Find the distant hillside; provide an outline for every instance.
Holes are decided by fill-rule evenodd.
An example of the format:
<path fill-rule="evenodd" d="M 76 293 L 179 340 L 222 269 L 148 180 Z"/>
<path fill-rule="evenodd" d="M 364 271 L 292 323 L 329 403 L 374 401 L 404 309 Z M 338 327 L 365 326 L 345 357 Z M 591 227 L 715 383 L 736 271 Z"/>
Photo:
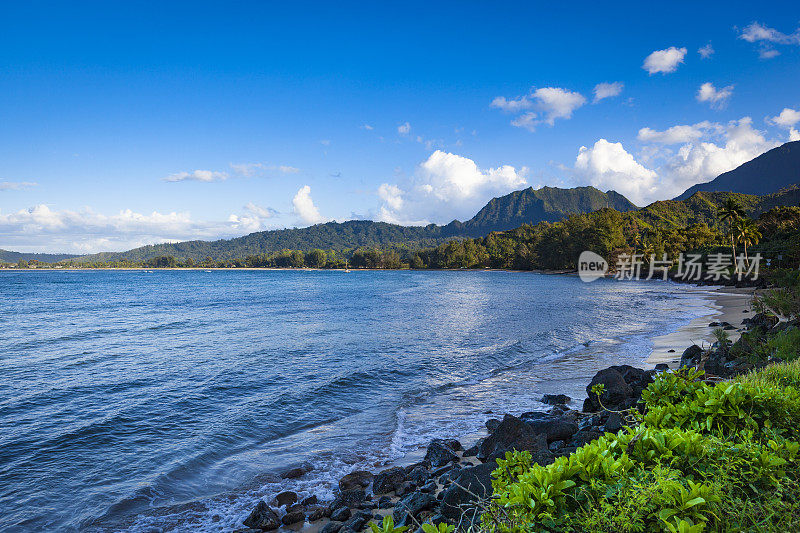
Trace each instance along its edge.
<path fill-rule="evenodd" d="M 800 141 L 794 141 L 773 149 L 730 171 L 722 174 L 710 182 L 694 185 L 674 200 L 687 199 L 695 193 L 701 191 L 724 191 L 748 194 L 762 195 L 776 192 L 793 184 L 800 183 Z"/>
<path fill-rule="evenodd" d="M 0 262 L 12 263 L 16 263 L 22 260 L 26 261 L 35 260 L 48 263 L 52 263 L 76 257 L 74 254 L 55 254 L 33 253 L 27 253 L 11 251 L 0 249 Z"/>
<path fill-rule="evenodd" d="M 592 186 L 566 189 L 547 187 L 537 189 L 529 188 L 490 200 L 474 217 L 460 226 L 464 233 L 473 236 L 482 236 L 494 231 L 502 231 L 512 229 L 524 224 L 534 224 L 544 221 L 554 222 L 573 214 L 587 213 L 608 207 L 623 212 L 639 209 L 625 197 L 614 191 L 602 192 Z"/>
<path fill-rule="evenodd" d="M 666 223 L 673 226 L 684 226 L 697 223 L 706 223 L 713 226 L 717 223 L 717 210 L 727 198 L 734 197 L 743 207 L 748 215 L 754 218 L 774 207 L 800 205 L 800 186 L 793 185 L 778 192 L 761 196 L 727 192 L 709 192 L 701 191 L 684 200 L 677 200 L 657 201 L 641 209 L 637 214 L 639 219 L 651 224 L 660 223 Z"/>
<path fill-rule="evenodd" d="M 445 226 L 403 226 L 381 222 L 363 221 L 332 222 L 304 228 L 258 232 L 234 239 L 211 241 L 192 241 L 144 246 L 126 252 L 94 254 L 80 257 L 76 261 L 85 263 L 119 261 L 138 262 L 161 256 L 172 256 L 178 259 L 201 261 L 209 257 L 218 260 L 234 259 L 287 249 L 309 251 L 316 248 L 339 251 L 365 247 L 378 247 L 393 245 L 421 247 L 435 245 L 450 239 L 483 236 L 491 232 L 512 229 L 525 223 L 534 224 L 543 221 L 558 221 L 572 214 L 585 213 L 609 206 L 624 211 L 637 209 L 634 205 L 621 195 L 613 191 L 604 193 L 592 187 L 581 187 L 570 189 L 545 187 L 537 190 L 530 188 L 491 200 L 476 216 L 466 222 L 453 221 Z"/>

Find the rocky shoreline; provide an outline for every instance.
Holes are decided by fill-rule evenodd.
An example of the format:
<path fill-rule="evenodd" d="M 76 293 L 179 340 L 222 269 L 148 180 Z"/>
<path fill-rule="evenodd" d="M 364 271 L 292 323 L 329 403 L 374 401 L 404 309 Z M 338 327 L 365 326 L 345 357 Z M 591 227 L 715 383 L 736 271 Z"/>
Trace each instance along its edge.
<path fill-rule="evenodd" d="M 487 435 L 476 442 L 464 443 L 457 440 L 433 439 L 428 446 L 423 460 L 406 466 L 396 466 L 376 472 L 357 470 L 340 478 L 334 501 L 320 502 L 315 495 L 302 500 L 292 491 L 280 492 L 271 502 L 259 501 L 235 533 L 253 533 L 278 529 L 346 533 L 364 531 L 372 521 L 379 522 L 391 515 L 396 526 L 409 526 L 410 531 L 417 531 L 424 522 L 453 524 L 460 530 L 480 519 L 481 501 L 491 495 L 491 474 L 498 466 L 497 460 L 512 450 L 529 451 L 537 464 L 548 464 L 609 432 L 616 433 L 626 424 L 621 411 L 642 408 L 641 394 L 659 372 L 669 371 L 669 364 L 660 363 L 648 371 L 628 365 L 612 366 L 597 372 L 586 388 L 586 398 L 580 411 L 567 406 L 573 399 L 561 394 L 543 396 L 541 402 L 552 407 L 544 411 L 534 411 L 488 418 L 485 422 Z M 692 345 L 680 354 L 680 367 L 689 366 L 704 370 L 709 380 L 725 379 L 752 370 L 757 366 L 746 359 L 733 357 L 735 342 L 715 342 L 710 348 Z M 707 327 L 728 330 L 760 328 L 765 331 L 786 327 L 770 316 L 756 314 L 737 327 L 727 322 L 710 322 Z M 307 475 L 313 470 L 311 464 L 285 471 L 282 478 L 295 478 Z M 599 398 L 591 389 L 596 385 L 603 385 L 603 391 Z M 740 337 L 735 343 L 746 342 Z"/>

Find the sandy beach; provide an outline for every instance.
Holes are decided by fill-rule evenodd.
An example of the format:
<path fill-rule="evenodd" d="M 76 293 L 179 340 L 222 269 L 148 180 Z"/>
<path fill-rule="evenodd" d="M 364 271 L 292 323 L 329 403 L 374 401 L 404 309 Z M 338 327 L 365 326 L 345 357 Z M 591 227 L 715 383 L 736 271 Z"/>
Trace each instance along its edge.
<path fill-rule="evenodd" d="M 688 324 L 671 333 L 660 336 L 655 338 L 653 349 L 646 362 L 650 364 L 666 363 L 673 367 L 678 365 L 682 352 L 694 343 L 700 346 L 706 346 L 714 342 L 713 332 L 716 326 L 709 326 L 713 322 L 729 322 L 735 329 L 728 331 L 731 340 L 735 342 L 739 338 L 743 320 L 753 315 L 750 305 L 755 289 L 751 288 L 716 287 L 696 287 L 691 290 L 704 297 L 709 299 L 708 305 L 709 313 L 693 320 Z"/>

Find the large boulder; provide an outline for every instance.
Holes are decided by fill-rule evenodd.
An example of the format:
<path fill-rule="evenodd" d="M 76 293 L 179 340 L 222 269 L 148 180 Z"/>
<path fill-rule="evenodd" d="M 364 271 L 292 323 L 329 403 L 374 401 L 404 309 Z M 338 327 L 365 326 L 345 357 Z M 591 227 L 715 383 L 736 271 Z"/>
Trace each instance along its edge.
<path fill-rule="evenodd" d="M 437 503 L 436 498 L 431 493 L 415 492 L 403 498 L 398 502 L 393 512 L 394 523 L 399 527 L 412 523 L 411 517 L 415 518 L 423 511 L 432 509 Z"/>
<path fill-rule="evenodd" d="M 366 499 L 366 492 L 362 489 L 349 489 L 351 490 L 340 491 L 330 505 L 330 509 L 334 510 L 342 507 L 355 508 Z"/>
<path fill-rule="evenodd" d="M 296 511 L 289 512 L 282 517 L 281 521 L 283 524 L 288 526 L 297 523 L 304 522 L 306 517 L 303 511 L 296 510 Z"/>
<path fill-rule="evenodd" d="M 284 491 L 277 494 L 272 502 L 279 507 L 292 505 L 297 502 L 298 498 L 297 494 L 292 491 Z"/>
<path fill-rule="evenodd" d="M 374 476 L 370 471 L 358 470 L 345 475 L 339 482 L 339 488 L 341 491 L 345 491 L 354 489 L 365 488 L 372 482 Z"/>
<path fill-rule="evenodd" d="M 540 464 L 549 464 L 552 460 L 552 456 L 548 450 L 546 437 L 544 434 L 536 433 L 530 425 L 521 419 L 508 414 L 491 435 L 482 441 L 477 456 L 481 461 L 489 461 L 504 457 L 507 451 L 529 451 L 533 455 L 534 461 Z"/>
<path fill-rule="evenodd" d="M 452 462 L 459 462 L 459 457 L 457 454 L 446 441 L 439 439 L 433 439 L 428 447 L 424 460 L 432 466 L 432 467 L 437 468 Z"/>
<path fill-rule="evenodd" d="M 281 520 L 275 511 L 274 511 L 262 500 L 257 505 L 243 523 L 247 527 L 264 531 L 269 531 L 274 530 L 281 526 Z"/>
<path fill-rule="evenodd" d="M 464 513 L 470 521 L 474 521 L 475 517 L 480 515 L 480 511 L 476 509 L 475 504 L 479 501 L 490 497 L 492 493 L 491 474 L 497 467 L 497 463 L 492 461 L 472 467 L 462 469 L 451 485 L 443 491 L 441 500 L 440 513 L 449 520 L 459 520 Z"/>
<path fill-rule="evenodd" d="M 386 494 L 395 491 L 398 487 L 402 486 L 405 481 L 406 477 L 405 469 L 401 467 L 394 467 L 382 471 L 375 476 L 373 482 L 373 493 L 377 495 Z"/>
<path fill-rule="evenodd" d="M 373 517 L 372 513 L 367 511 L 359 511 L 354 514 L 343 524 L 342 529 L 344 531 L 352 531 L 357 532 L 362 530 Z"/>
<path fill-rule="evenodd" d="M 586 388 L 587 396 L 583 410 L 587 412 L 595 412 L 602 409 L 601 404 L 609 409 L 618 410 L 630 408 L 636 406 L 643 390 L 654 381 L 655 371 L 647 371 L 627 365 L 621 365 L 607 368 L 598 372 Z M 592 388 L 600 383 L 605 387 L 599 402 L 597 395 L 592 392 Z"/>
<path fill-rule="evenodd" d="M 548 415 L 540 416 L 540 413 L 525 413 L 519 417 L 523 420 L 537 433 L 545 435 L 547 442 L 550 443 L 560 440 L 567 440 L 578 431 L 578 426 L 573 417 Z"/>
<path fill-rule="evenodd" d="M 684 350 L 682 354 L 679 367 L 681 368 L 692 367 L 696 366 L 700 361 L 703 351 L 701 347 L 697 345 L 693 345 Z"/>

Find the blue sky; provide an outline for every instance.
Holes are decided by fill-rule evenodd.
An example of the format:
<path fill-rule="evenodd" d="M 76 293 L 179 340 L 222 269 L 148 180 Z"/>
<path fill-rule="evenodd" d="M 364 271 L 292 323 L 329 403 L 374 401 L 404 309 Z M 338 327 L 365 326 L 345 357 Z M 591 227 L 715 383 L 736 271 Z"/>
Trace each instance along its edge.
<path fill-rule="evenodd" d="M 28 251 L 95 252 L 175 240 L 229 237 L 260 230 L 360 217 L 403 223 L 442 223 L 471 217 L 489 198 L 525 187 L 593 185 L 622 192 L 639 205 L 670 197 L 800 135 L 800 13 L 796 2 L 763 2 L 737 7 L 729 2 L 679 3 L 655 7 L 642 3 L 537 5 L 533 3 L 442 2 L 404 3 L 113 3 L 19 2 L 0 5 L 0 248 Z"/>

